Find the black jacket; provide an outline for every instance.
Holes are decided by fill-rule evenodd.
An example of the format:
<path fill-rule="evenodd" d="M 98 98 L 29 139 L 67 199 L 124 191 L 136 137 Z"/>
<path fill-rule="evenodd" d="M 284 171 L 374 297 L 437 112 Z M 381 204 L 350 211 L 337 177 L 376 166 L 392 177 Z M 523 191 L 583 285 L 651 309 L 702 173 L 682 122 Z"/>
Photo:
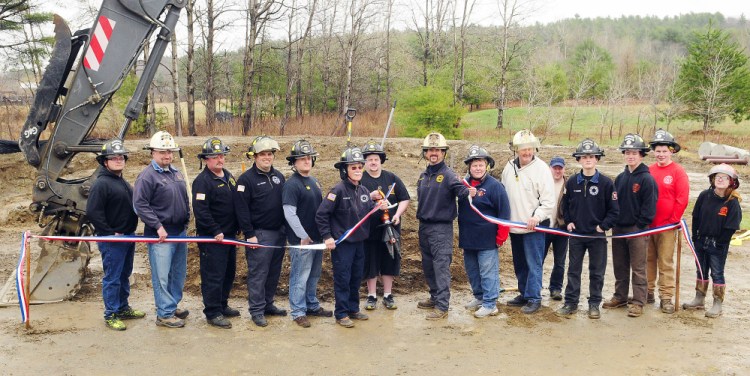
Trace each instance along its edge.
<path fill-rule="evenodd" d="M 283 230 L 285 222 L 282 201 L 282 190 L 285 180 L 283 175 L 277 170 L 273 168 L 266 174 L 254 166 L 241 175 L 238 179 L 235 193 L 236 213 L 239 225 L 246 238 L 255 237 L 255 229 L 278 230 Z"/>
<path fill-rule="evenodd" d="M 650 173 L 649 168 L 643 162 L 631 173 L 626 165 L 624 171 L 616 177 L 615 182 L 618 197 L 620 212 L 616 225 L 620 227 L 636 226 L 642 229 L 648 227 L 653 220 L 656 212 L 656 203 L 658 196 L 658 189 L 653 178 Z"/>
<path fill-rule="evenodd" d="M 137 228 L 138 218 L 133 208 L 133 187 L 120 176 L 114 174 L 105 168 L 101 168 L 97 178 L 91 188 L 87 203 L 87 217 L 94 226 L 96 235 L 101 236 L 114 235 L 115 233 L 132 234 Z"/>
<path fill-rule="evenodd" d="M 321 235 L 324 240 L 330 238 L 337 239 L 343 235 L 345 231 L 352 227 L 359 221 L 374 207 L 375 203 L 371 200 L 369 191 L 361 183 L 356 186 L 346 178 L 334 186 L 324 198 L 318 209 L 316 216 L 316 221 Z M 369 221 L 365 221 L 346 241 L 352 243 L 366 240 L 369 235 Z"/>
<path fill-rule="evenodd" d="M 619 214 L 619 208 L 617 196 L 612 180 L 597 170 L 588 180 L 579 172 L 567 180 L 560 203 L 566 227 L 568 223 L 574 223 L 576 228 L 573 232 L 581 234 L 599 234 L 595 231 L 597 226 L 606 231 L 613 227 Z"/>
<path fill-rule="evenodd" d="M 461 183 L 454 172 L 444 162 L 438 163 L 440 164 L 427 166 L 426 170 L 421 174 L 417 184 L 418 203 L 417 212 L 417 219 L 424 222 L 452 222 L 457 216 L 456 198 L 464 198 L 468 196 L 469 192 L 467 187 Z"/>
<path fill-rule="evenodd" d="M 198 236 L 215 236 L 221 233 L 228 238 L 235 238 L 238 231 L 238 224 L 235 213 L 234 194 L 237 184 L 231 173 L 224 168 L 224 178 L 218 177 L 206 167 L 195 179 L 192 184 L 193 204 L 193 211 L 195 216 L 196 228 Z"/>

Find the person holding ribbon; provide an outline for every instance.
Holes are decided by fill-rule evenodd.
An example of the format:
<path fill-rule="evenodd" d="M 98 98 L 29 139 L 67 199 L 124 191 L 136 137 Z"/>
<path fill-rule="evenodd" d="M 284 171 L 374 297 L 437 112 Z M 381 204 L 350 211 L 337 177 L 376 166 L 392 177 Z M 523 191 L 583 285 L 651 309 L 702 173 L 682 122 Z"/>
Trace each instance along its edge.
<path fill-rule="evenodd" d="M 330 190 L 319 207 L 316 216 L 316 223 L 327 248 L 332 251 L 331 256 L 334 281 L 335 308 L 334 315 L 338 324 L 346 328 L 352 328 L 356 324 L 351 320 L 369 320 L 368 316 L 359 310 L 359 289 L 362 279 L 364 263 L 364 242 L 369 235 L 369 227 L 368 216 L 374 213 L 375 204 L 372 199 L 373 195 L 360 183 L 362 178 L 365 161 L 359 147 L 345 149 L 340 158 L 333 166 L 339 170 L 341 181 Z M 387 207 L 386 201 L 382 200 L 379 206 L 382 210 Z"/>
<path fill-rule="evenodd" d="M 464 249 L 464 265 L 472 290 L 473 300 L 464 307 L 473 311 L 476 318 L 498 315 L 496 303 L 499 296 L 499 261 L 498 248 L 508 239 L 509 227 L 497 225 L 482 218 L 474 209 L 483 214 L 506 220 L 510 218 L 510 206 L 504 185 L 488 174 L 496 163 L 486 150 L 476 145 L 472 145 L 464 162 L 469 170 L 465 180 L 472 187 L 476 189 L 476 194 L 470 202 L 468 197 L 459 198 L 458 203 L 459 247 Z"/>

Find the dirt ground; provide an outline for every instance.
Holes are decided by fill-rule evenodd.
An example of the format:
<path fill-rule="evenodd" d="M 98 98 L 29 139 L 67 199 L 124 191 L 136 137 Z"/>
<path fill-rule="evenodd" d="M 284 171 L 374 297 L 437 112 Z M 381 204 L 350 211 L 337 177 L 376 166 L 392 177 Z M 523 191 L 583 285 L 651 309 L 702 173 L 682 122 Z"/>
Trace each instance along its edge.
<path fill-rule="evenodd" d="M 582 310 L 572 319 L 559 319 L 552 313 L 562 303 L 550 301 L 544 292 L 543 310 L 530 317 L 502 304 L 516 295 L 510 290 L 500 296 L 500 315 L 477 321 L 461 307 L 471 298 L 459 248 L 454 253 L 451 310 L 446 321 L 430 322 L 423 319 L 423 311 L 416 309 L 416 301 L 427 296 L 417 244 L 416 198 L 415 183 L 425 164 L 419 156 L 419 139 L 398 139 L 387 142 L 388 159 L 383 168 L 396 172 L 406 184 L 414 200 L 403 220 L 403 273 L 394 286 L 399 310 L 387 311 L 381 306 L 371 313 L 371 319 L 350 330 L 338 327 L 332 319 L 313 319 L 312 329 L 301 329 L 288 318 L 271 318 L 269 327 L 257 328 L 248 318 L 244 284 L 247 269 L 243 257 L 238 257 L 238 271 L 230 304 L 243 310 L 243 317 L 233 319 L 233 330 L 210 328 L 202 315 L 197 258 L 191 251 L 184 307 L 191 310 L 185 329 L 173 330 L 156 327 L 145 246 L 137 249 L 131 305 L 148 312 L 146 319 L 128 322 L 129 330 L 118 334 L 102 325 L 101 265 L 95 245 L 88 275 L 79 294 L 70 302 L 31 306 L 32 329 L 23 329 L 17 305 L 0 309 L 0 371 L 9 375 L 46 373 L 59 374 L 352 374 L 468 374 L 478 372 L 517 374 L 563 373 L 725 375 L 746 374 L 750 361 L 745 355 L 750 351 L 750 320 L 745 312 L 750 296 L 749 246 L 731 247 L 725 274 L 729 284 L 723 317 L 712 320 L 705 318 L 702 311 L 663 315 L 656 305 L 647 307 L 643 318 L 628 318 L 623 310 L 603 311 L 601 320 L 589 320 Z M 0 155 L 0 243 L 0 283 L 9 278 L 17 261 L 21 231 L 40 231 L 28 209 L 35 170 L 26 164 L 21 154 Z M 321 154 L 313 171 L 327 190 L 340 178 L 332 166 L 343 146 L 340 138 L 314 138 L 310 139 Z M 695 153 L 685 149 L 676 159 L 690 172 L 692 201 L 706 185 L 705 173 L 710 166 L 699 161 Z M 695 267 L 687 247 L 681 256 L 681 301 L 692 299 Z M 132 151 L 125 177 L 132 182 L 149 159 L 147 152 L 139 150 L 148 140 L 133 140 L 126 145 Z M 250 165 L 243 154 L 252 138 L 227 137 L 224 141 L 234 147 L 227 167 L 237 175 L 241 173 L 243 161 Z M 198 172 L 197 154 L 203 138 L 182 138 L 190 178 Z M 508 245 L 501 248 L 501 283 L 509 290 L 516 286 Z M 330 259 L 326 257 L 319 292 L 326 307 L 333 308 Z M 464 174 L 462 158 L 471 143 L 458 141 L 452 142 L 447 162 Z M 623 167 L 616 151 L 610 149 L 599 169 L 613 178 Z M 498 174 L 511 154 L 505 144 L 485 145 L 498 162 L 494 174 Z M 279 288 L 277 303 L 288 308 L 288 259 Z M 91 174 L 96 163 L 83 157 L 74 163 L 76 176 Z M 554 155 L 570 156 L 570 148 L 546 146 L 539 151 L 545 161 Z M 610 260 L 603 296 L 611 296 L 614 280 Z M 281 157 L 286 155 L 296 137 L 281 138 Z M 282 157 L 275 166 L 287 175 L 292 172 Z M 575 172 L 576 164 L 568 157 L 568 174 Z M 546 262 L 544 282 L 548 282 L 551 262 Z M 367 140 L 354 139 L 358 145 Z"/>

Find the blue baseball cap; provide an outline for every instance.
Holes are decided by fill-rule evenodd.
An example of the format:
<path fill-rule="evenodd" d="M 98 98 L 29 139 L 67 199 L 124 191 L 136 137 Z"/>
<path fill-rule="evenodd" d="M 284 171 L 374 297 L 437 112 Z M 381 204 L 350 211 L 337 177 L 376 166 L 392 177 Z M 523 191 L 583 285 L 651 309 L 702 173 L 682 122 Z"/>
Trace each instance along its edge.
<path fill-rule="evenodd" d="M 550 162 L 550 167 L 554 167 L 557 166 L 561 167 L 565 167 L 565 161 L 562 157 L 556 156 L 557 157 L 553 157 Z"/>

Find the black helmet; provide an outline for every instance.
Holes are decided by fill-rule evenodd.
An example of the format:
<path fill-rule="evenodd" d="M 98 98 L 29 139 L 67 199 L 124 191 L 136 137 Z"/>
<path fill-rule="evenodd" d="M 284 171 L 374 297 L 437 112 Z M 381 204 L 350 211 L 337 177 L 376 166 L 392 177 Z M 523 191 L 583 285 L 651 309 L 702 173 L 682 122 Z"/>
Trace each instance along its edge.
<path fill-rule="evenodd" d="M 97 162 L 104 167 L 104 162 L 109 156 L 113 156 L 120 155 L 124 157 L 127 162 L 129 152 L 125 148 L 122 140 L 118 138 L 114 138 L 107 142 L 102 145 L 102 149 L 100 154 L 96 158 Z"/>
<path fill-rule="evenodd" d="M 581 157 L 585 155 L 593 155 L 597 157 L 601 157 L 604 156 L 604 151 L 599 146 L 596 142 L 589 138 L 585 138 L 581 143 L 579 143 L 575 151 L 572 155 L 577 161 Z"/>
<path fill-rule="evenodd" d="M 386 154 L 382 146 L 374 141 L 370 140 L 362 148 L 362 154 L 365 159 L 372 154 L 376 154 L 380 156 L 381 164 L 387 160 Z"/>
<path fill-rule="evenodd" d="M 650 150 L 646 145 L 642 137 L 636 134 L 628 133 L 619 147 L 618 150 L 624 153 L 625 151 L 630 150 L 635 150 L 641 152 L 641 154 L 645 156 Z"/>
<path fill-rule="evenodd" d="M 348 148 L 342 152 L 341 156 L 339 161 L 334 164 L 334 168 L 339 169 L 341 180 L 345 179 L 347 175 L 347 170 L 346 165 L 358 163 L 364 165 L 365 161 L 361 149 L 357 147 L 352 148 Z"/>
<path fill-rule="evenodd" d="M 315 150 L 311 144 L 307 140 L 301 139 L 294 143 L 290 151 L 290 155 L 286 157 L 287 161 L 288 161 L 290 166 L 293 166 L 296 159 L 307 156 L 312 156 L 312 166 L 314 167 L 316 159 L 319 154 Z"/>
<path fill-rule="evenodd" d="M 652 150 L 655 150 L 655 146 L 664 145 L 669 147 L 672 153 L 678 153 L 681 149 L 680 144 L 676 143 L 674 137 L 668 132 L 660 128 L 655 132 L 653 140 L 649 143 Z"/>
<path fill-rule="evenodd" d="M 220 155 L 225 155 L 230 152 L 230 148 L 223 143 L 218 137 L 212 137 L 207 139 L 202 146 L 201 152 L 196 156 L 200 159 L 204 159 L 211 156 Z"/>
<path fill-rule="evenodd" d="M 464 160 L 464 164 L 469 165 L 474 159 L 485 159 L 487 162 L 490 168 L 494 168 L 495 162 L 493 158 L 488 154 L 487 150 L 477 145 L 472 145 L 469 150 L 467 157 Z"/>

